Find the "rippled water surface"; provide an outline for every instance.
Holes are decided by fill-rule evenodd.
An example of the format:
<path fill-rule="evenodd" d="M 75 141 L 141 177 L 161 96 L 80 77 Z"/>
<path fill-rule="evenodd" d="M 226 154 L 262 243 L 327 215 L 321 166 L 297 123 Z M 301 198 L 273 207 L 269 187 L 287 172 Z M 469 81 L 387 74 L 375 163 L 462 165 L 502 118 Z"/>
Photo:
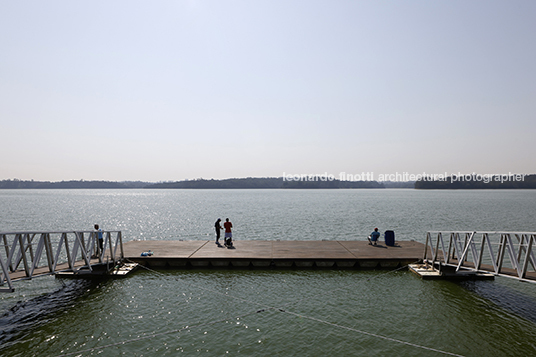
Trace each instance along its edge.
<path fill-rule="evenodd" d="M 0 295 L 0 352 L 1 356 L 106 355 L 150 356 L 171 355 L 282 355 L 439 356 L 447 353 L 470 356 L 532 356 L 536 354 L 536 286 L 501 278 L 494 281 L 457 283 L 442 281 L 423 281 L 407 271 L 365 270 L 250 270 L 230 269 L 139 271 L 126 279 L 95 282 L 61 280 L 48 277 L 15 283 L 16 293 Z M 217 217 L 229 217 L 233 223 L 238 246 L 240 239 L 337 240 L 363 239 L 375 227 L 395 230 L 397 240 L 424 240 L 427 230 L 481 230 L 536 231 L 533 220 L 536 209 L 536 191 L 437 191 L 391 190 L 4 190 L 0 192 L 0 231 L 56 230 L 90 230 L 94 222 L 109 230 L 122 230 L 126 240 L 135 239 L 175 240 L 180 239 L 213 239 L 213 223 Z"/>

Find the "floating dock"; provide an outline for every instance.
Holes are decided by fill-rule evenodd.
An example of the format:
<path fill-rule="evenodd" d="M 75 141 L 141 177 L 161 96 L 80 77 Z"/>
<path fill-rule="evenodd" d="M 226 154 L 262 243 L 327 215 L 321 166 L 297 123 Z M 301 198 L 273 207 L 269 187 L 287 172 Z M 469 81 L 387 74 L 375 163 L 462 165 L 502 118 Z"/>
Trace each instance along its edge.
<path fill-rule="evenodd" d="M 455 280 L 494 280 L 495 276 L 494 274 L 485 272 L 479 272 L 467 270 L 460 270 L 456 273 L 455 269 L 443 267 L 440 272 L 437 265 L 435 266 L 431 264 L 421 263 L 416 264 L 410 264 L 408 267 L 410 271 L 418 275 L 424 280 L 440 279 Z"/>
<path fill-rule="evenodd" d="M 69 270 L 60 271 L 55 273 L 55 276 L 59 278 L 81 278 L 85 279 L 102 278 L 114 278 L 125 277 L 129 274 L 137 269 L 139 265 L 138 263 L 128 262 L 120 262 L 115 266 L 104 263 L 105 264 L 96 264 L 92 265 L 92 270 L 85 268 L 80 269 L 75 271 Z"/>
<path fill-rule="evenodd" d="M 395 268 L 420 261 L 423 256 L 425 245 L 414 241 L 397 241 L 394 246 L 388 246 L 382 242 L 375 246 L 369 245 L 368 241 L 290 241 L 242 240 L 234 241 L 234 249 L 229 249 L 216 245 L 214 240 L 209 241 L 131 241 L 123 243 L 124 255 L 126 260 L 138 263 L 149 267 L 164 268 L 211 267 L 266 268 L 270 267 L 283 268 L 359 268 L 363 269 L 386 268 Z M 141 255 L 150 251 L 153 255 L 147 256 Z"/>

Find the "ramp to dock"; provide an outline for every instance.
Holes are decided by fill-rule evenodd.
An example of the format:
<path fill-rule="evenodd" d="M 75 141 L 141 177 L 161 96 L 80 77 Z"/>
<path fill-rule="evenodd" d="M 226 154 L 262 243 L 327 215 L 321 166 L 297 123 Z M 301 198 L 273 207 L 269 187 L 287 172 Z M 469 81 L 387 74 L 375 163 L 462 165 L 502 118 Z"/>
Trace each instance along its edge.
<path fill-rule="evenodd" d="M 424 263 L 439 271 L 446 272 L 452 276 L 470 273 L 484 274 L 512 278 L 522 281 L 536 283 L 536 257 L 534 253 L 534 247 L 536 240 L 536 232 L 470 231 L 433 231 L 427 233 L 425 254 L 423 258 Z"/>
<path fill-rule="evenodd" d="M 20 280 L 61 273 L 66 274 L 70 272 L 73 275 L 96 271 L 104 266 L 108 269 L 115 266 L 117 261 L 121 261 L 123 257 L 122 246 L 122 236 L 121 231 L 74 231 L 40 232 L 33 231 L 29 232 L 0 232 L 0 277 L 0 292 L 14 292 L 13 282 Z"/>
<path fill-rule="evenodd" d="M 214 241 L 204 241 L 130 241 L 123 244 L 124 258 L 147 266 L 156 267 L 226 267 L 230 266 L 239 267 L 305 267 L 384 268 L 394 268 L 416 262 L 421 259 L 425 248 L 424 244 L 413 241 L 398 241 L 393 247 L 380 243 L 376 246 L 369 245 L 368 241 L 288 241 L 244 240 L 234 241 L 235 250 L 217 246 Z M 153 252 L 152 256 L 140 256 L 144 252 Z"/>

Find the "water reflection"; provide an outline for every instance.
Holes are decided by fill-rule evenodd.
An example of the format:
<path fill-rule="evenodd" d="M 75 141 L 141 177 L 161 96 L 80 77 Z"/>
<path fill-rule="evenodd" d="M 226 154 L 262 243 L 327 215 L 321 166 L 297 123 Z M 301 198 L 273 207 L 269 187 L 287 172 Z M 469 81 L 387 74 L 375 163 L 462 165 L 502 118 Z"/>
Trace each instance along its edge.
<path fill-rule="evenodd" d="M 491 281 L 468 281 L 460 283 L 461 286 L 468 290 L 506 310 L 522 318 L 530 321 L 536 324 L 536 298 L 513 289 L 506 285 Z"/>
<path fill-rule="evenodd" d="M 67 282 L 59 289 L 55 291 L 41 295 L 32 299 L 24 301 L 20 301 L 6 311 L 0 318 L 0 345 L 2 349 L 10 346 L 10 342 L 14 343 L 31 331 L 50 322 L 57 315 L 71 307 L 75 301 L 89 294 L 99 283 L 95 281 L 87 280 L 73 280 Z"/>

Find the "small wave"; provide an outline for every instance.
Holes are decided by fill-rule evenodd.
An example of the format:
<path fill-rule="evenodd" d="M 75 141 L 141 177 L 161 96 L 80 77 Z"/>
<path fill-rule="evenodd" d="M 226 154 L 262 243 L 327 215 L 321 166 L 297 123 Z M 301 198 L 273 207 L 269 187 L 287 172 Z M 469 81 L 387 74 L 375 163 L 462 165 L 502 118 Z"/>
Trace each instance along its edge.
<path fill-rule="evenodd" d="M 536 323 L 536 298 L 513 289 L 505 285 L 496 282 L 492 283 L 488 282 L 477 281 L 473 282 L 466 282 L 462 284 L 463 287 L 490 301 L 504 309 L 513 313 L 518 316 L 531 322 Z"/>
<path fill-rule="evenodd" d="M 97 284 L 96 282 L 87 280 L 74 280 L 55 291 L 44 294 L 26 301 L 19 301 L 12 307 L 7 310 L 0 318 L 0 346 L 4 349 L 11 345 L 14 341 L 27 334 L 30 330 L 49 322 L 55 314 L 62 311 L 72 305 L 75 300 L 83 296 Z"/>

